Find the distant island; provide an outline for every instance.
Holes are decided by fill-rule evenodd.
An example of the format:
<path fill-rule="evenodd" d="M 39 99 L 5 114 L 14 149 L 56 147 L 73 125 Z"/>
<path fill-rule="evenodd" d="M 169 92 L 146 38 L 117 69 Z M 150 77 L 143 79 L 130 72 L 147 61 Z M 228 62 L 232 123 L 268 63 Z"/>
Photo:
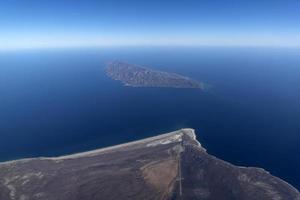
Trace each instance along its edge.
<path fill-rule="evenodd" d="M 115 80 L 121 81 L 123 83 L 127 86 L 138 87 L 159 87 L 180 88 L 193 88 L 204 89 L 205 84 L 184 76 L 173 73 L 170 73 L 151 69 L 127 63 L 125 62 L 115 61 L 109 63 L 106 68 L 106 74 L 111 78 Z"/>

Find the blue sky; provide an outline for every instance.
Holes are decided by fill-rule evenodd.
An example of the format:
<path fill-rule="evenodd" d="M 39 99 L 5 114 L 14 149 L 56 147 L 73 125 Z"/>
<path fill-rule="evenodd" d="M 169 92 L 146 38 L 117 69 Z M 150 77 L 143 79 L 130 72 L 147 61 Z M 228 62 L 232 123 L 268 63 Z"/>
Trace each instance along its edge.
<path fill-rule="evenodd" d="M 67 47 L 110 46 L 145 45 L 202 45 L 225 46 L 293 46 L 300 47 L 300 0 L 294 0 L 193 0 L 154 0 L 150 1 L 136 0 L 124 1 L 108 0 L 0 0 L 0 49 Z"/>

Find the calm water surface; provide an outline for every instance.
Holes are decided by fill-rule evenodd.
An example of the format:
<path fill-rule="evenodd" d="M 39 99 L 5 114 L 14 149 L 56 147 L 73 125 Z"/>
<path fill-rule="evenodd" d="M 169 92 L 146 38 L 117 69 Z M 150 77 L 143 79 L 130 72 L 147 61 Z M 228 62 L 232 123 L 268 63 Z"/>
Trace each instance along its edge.
<path fill-rule="evenodd" d="M 126 142 L 185 127 L 190 127 L 196 129 L 200 143 L 212 154 L 238 165 L 261 167 L 300 188 L 300 75 L 300 49 L 292 49 L 192 48 L 111 48 L 106 49 L 52 50 L 0 53 L 0 160 L 6 160 L 38 156 L 53 156 L 83 151 Z M 126 87 L 106 77 L 103 70 L 106 62 L 113 59 L 122 60 L 166 71 L 179 73 L 206 82 L 212 86 L 211 90 L 205 93 L 194 89 L 139 88 Z"/>

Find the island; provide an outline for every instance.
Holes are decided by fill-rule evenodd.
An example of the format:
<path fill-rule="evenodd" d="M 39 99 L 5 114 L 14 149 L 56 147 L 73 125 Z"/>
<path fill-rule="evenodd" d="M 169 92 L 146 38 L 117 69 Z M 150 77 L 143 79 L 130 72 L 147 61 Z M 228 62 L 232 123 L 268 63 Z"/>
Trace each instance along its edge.
<path fill-rule="evenodd" d="M 213 200 L 300 200 L 300 194 L 294 187 L 261 168 L 235 166 L 211 155 L 200 144 L 193 129 L 188 128 L 132 142 L 82 153 L 58 157 L 24 159 L 0 163 L 0 200 L 7 200 L 136 200 L 182 200 L 186 199 Z"/>
<path fill-rule="evenodd" d="M 159 87 L 180 88 L 194 88 L 203 89 L 205 88 L 205 84 L 184 76 L 173 73 L 166 72 L 155 70 L 140 66 L 118 61 L 113 61 L 108 64 L 106 68 L 106 74 L 111 78 L 115 80 L 121 81 L 124 85 L 128 86 L 137 87 Z"/>

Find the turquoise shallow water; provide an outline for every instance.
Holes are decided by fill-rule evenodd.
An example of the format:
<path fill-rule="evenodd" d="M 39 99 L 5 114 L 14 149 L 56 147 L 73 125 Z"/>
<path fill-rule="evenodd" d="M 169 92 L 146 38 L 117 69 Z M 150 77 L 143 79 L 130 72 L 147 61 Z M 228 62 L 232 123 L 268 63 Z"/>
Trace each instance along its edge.
<path fill-rule="evenodd" d="M 108 49 L 81 49 L 32 51 L 0 53 L 0 161 L 26 157 L 43 156 L 52 156 L 83 151 L 126 142 L 185 127 L 195 128 L 200 142 L 212 154 L 238 165 L 262 167 L 298 187 L 300 186 L 300 175 L 297 171 L 300 167 L 300 103 L 300 50 L 290 49 L 201 48 L 112 48 Z M 106 77 L 103 70 L 105 63 L 114 59 L 122 60 L 156 69 L 179 73 L 206 82 L 212 86 L 211 90 L 205 93 L 194 89 L 139 88 L 126 87 Z"/>

